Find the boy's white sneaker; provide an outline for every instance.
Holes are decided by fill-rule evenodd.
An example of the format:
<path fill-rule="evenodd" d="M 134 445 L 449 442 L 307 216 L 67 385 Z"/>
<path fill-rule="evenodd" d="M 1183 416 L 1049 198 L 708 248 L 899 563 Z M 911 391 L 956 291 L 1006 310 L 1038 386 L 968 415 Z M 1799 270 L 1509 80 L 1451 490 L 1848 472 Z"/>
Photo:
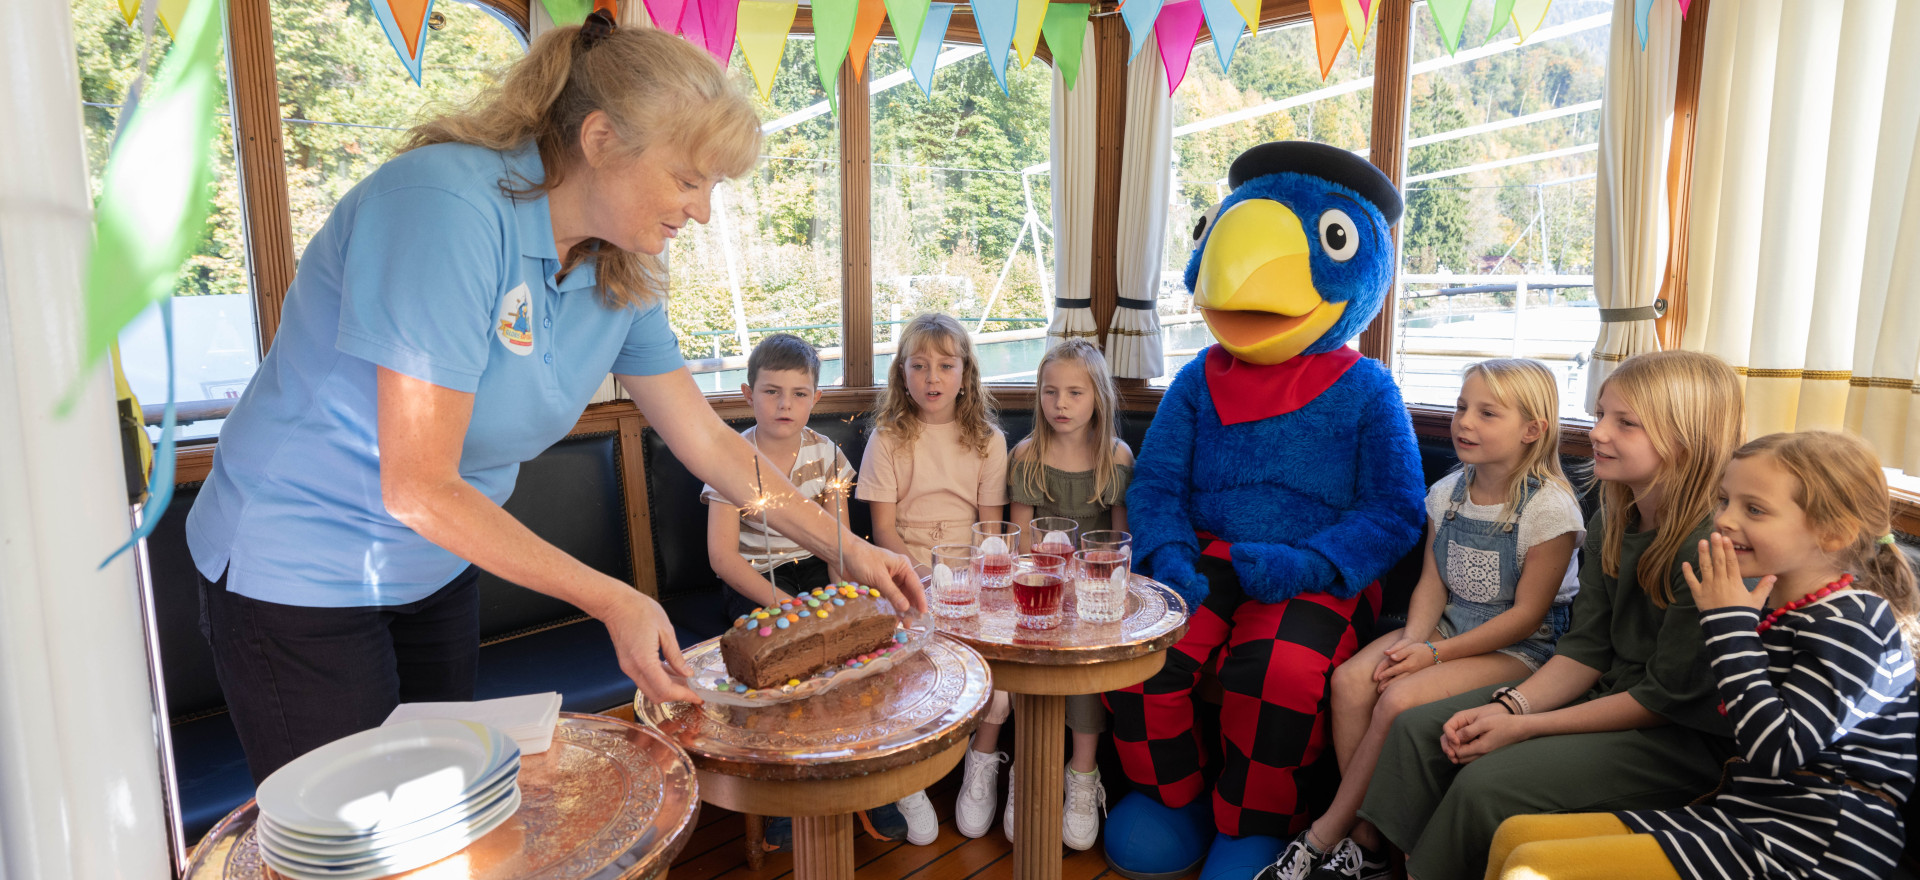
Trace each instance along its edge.
<path fill-rule="evenodd" d="M 896 805 L 908 824 L 907 841 L 912 844 L 923 846 L 933 843 L 938 838 L 938 821 L 934 808 L 924 791 L 919 791 L 899 800 Z"/>
<path fill-rule="evenodd" d="M 955 810 L 955 824 L 960 833 L 969 838 L 980 838 L 991 827 L 1000 765 L 1009 759 L 1005 752 L 986 753 L 970 748 L 965 752 L 963 779 Z"/>
<path fill-rule="evenodd" d="M 1062 840 L 1067 846 L 1079 851 L 1089 850 L 1096 841 L 1100 826 L 1100 816 L 1105 810 L 1105 792 L 1097 769 L 1085 775 L 1069 769 L 1065 773 L 1065 807 L 1063 813 Z"/>

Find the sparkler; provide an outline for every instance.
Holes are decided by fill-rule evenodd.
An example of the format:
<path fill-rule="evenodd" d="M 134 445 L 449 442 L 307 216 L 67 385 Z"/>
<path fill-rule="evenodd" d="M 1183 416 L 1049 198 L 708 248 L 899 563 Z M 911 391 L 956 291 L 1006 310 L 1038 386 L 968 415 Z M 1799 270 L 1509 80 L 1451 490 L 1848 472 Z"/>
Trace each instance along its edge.
<path fill-rule="evenodd" d="M 763 557 L 771 561 L 771 538 L 767 520 L 767 510 L 772 500 L 765 491 L 760 462 L 762 457 L 759 453 L 758 436 L 756 431 L 754 442 L 756 454 L 754 458 L 757 496 L 748 501 L 748 510 L 759 515 L 763 541 Z M 768 572 L 769 583 L 777 593 L 777 565 L 770 565 Z"/>
<path fill-rule="evenodd" d="M 844 567 L 843 546 L 842 508 L 853 486 L 854 481 L 836 474 L 826 480 L 824 491 L 831 505 L 836 525 L 835 533 L 836 539 L 836 559 L 835 564 L 840 570 L 843 578 L 848 576 Z"/>

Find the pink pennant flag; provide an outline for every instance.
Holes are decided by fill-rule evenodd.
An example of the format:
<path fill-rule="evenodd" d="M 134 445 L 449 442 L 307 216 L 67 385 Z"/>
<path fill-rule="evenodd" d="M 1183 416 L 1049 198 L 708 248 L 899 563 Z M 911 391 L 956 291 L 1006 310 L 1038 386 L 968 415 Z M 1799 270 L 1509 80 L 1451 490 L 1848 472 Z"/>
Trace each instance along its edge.
<path fill-rule="evenodd" d="M 685 0 L 677 30 L 687 41 L 703 48 L 706 46 L 706 30 L 701 0 Z"/>
<path fill-rule="evenodd" d="M 1691 0 L 1677 0 L 1678 5 L 1683 19 L 1685 18 L 1689 10 Z"/>
<path fill-rule="evenodd" d="M 1176 90 L 1184 78 L 1204 13 L 1199 0 L 1179 0 L 1163 5 L 1154 27 L 1154 34 L 1165 70 L 1170 95 Z"/>
<path fill-rule="evenodd" d="M 705 47 L 723 68 L 730 64 L 736 37 L 739 0 L 698 0 L 702 7 L 702 17 L 705 28 Z"/>
<path fill-rule="evenodd" d="M 673 33 L 678 33 L 682 13 L 686 0 L 644 0 L 644 4 L 650 20 L 655 27 Z"/>
<path fill-rule="evenodd" d="M 1363 18 L 1370 18 L 1373 0 L 1358 0 L 1361 10 Z M 1686 1 L 1682 0 L 1683 4 Z"/>

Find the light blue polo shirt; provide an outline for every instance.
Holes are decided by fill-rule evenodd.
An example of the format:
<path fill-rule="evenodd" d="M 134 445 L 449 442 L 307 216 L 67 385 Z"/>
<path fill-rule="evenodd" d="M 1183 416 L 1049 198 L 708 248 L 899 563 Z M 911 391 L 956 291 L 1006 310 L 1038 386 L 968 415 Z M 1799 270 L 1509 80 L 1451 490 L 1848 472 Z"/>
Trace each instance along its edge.
<path fill-rule="evenodd" d="M 458 143 L 415 149 L 386 163 L 345 195 L 302 256 L 273 345 L 221 431 L 211 472 L 186 520 L 187 539 L 197 567 L 210 581 L 227 572 L 229 590 L 261 601 L 313 607 L 380 606 L 418 601 L 442 586 L 469 564 L 390 517 L 382 501 L 377 426 L 377 366 L 475 396 L 458 471 L 468 483 L 499 504 L 513 492 L 520 465 L 566 435 L 609 373 L 654 376 L 684 365 L 661 302 L 642 308 L 609 308 L 597 293 L 591 260 L 555 283 L 559 264 L 546 196 L 516 201 L 501 190 L 504 180 L 516 189 L 545 178 L 537 148 L 501 152 Z"/>

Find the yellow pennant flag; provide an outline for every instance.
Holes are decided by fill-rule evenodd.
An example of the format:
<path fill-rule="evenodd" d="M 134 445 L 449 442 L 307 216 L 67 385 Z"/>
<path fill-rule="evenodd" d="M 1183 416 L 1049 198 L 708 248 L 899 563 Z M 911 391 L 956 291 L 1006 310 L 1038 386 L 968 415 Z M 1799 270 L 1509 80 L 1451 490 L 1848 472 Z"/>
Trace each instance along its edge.
<path fill-rule="evenodd" d="M 119 7 L 124 20 L 127 25 L 133 25 L 138 14 L 140 6 L 141 0 L 118 0 Z"/>
<path fill-rule="evenodd" d="M 1514 23 L 1519 36 L 1518 42 L 1524 43 L 1543 22 L 1552 0 L 1516 0 L 1512 14 Z"/>
<path fill-rule="evenodd" d="M 160 21 L 167 31 L 170 37 L 176 36 L 176 27 L 184 18 L 190 0 L 159 0 L 157 14 Z"/>
<path fill-rule="evenodd" d="M 1019 0 L 1015 30 L 1012 44 L 1016 50 L 1022 70 L 1030 63 L 1036 52 L 1050 0 Z"/>
<path fill-rule="evenodd" d="M 1245 20 L 1250 33 L 1257 32 L 1261 13 L 1261 0 L 1232 0 L 1233 4 Z"/>
<path fill-rule="evenodd" d="M 772 86 L 783 56 L 786 42 L 798 8 L 798 0 L 741 0 L 738 8 L 736 40 L 742 51 L 763 100 L 770 100 Z"/>
<path fill-rule="evenodd" d="M 1371 29 L 1377 22 L 1380 0 L 1374 0 L 1369 9 L 1363 9 L 1360 0 L 1341 0 L 1342 11 L 1356 52 L 1364 49 Z"/>

